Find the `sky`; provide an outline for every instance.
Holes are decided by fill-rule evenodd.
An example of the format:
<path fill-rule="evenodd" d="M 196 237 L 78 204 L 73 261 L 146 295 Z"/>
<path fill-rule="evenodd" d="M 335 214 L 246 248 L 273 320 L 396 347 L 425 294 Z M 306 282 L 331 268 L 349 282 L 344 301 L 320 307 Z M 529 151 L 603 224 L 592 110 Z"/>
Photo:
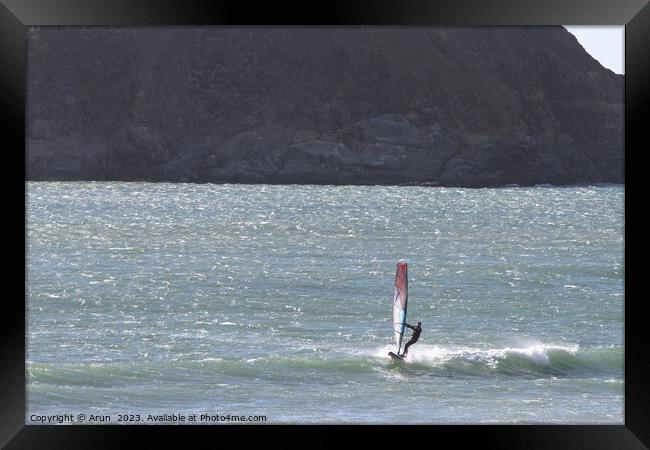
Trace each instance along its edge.
<path fill-rule="evenodd" d="M 609 69 L 618 74 L 624 74 L 624 26 L 573 26 L 565 25 L 564 27 L 577 38 L 579 42 L 592 57 L 599 61 L 601 65 Z"/>

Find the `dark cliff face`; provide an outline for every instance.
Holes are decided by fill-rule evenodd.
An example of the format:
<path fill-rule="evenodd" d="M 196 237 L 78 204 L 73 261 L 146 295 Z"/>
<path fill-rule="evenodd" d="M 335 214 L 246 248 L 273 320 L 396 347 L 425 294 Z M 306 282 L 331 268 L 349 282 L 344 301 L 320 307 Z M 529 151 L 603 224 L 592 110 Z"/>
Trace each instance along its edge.
<path fill-rule="evenodd" d="M 563 27 L 390 28 L 386 27 L 228 27 L 182 28 L 33 28 L 28 32 L 27 175 L 29 180 L 141 180 L 158 181 L 374 184 L 424 183 L 452 186 L 481 186 L 623 182 L 623 77 L 601 67 Z"/>

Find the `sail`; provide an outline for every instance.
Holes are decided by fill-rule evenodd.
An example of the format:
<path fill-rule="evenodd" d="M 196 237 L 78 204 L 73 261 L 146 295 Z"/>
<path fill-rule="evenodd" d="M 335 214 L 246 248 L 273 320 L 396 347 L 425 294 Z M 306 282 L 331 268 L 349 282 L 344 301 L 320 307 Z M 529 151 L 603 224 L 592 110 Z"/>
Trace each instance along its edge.
<path fill-rule="evenodd" d="M 398 346 L 398 354 L 400 350 L 405 327 L 407 309 L 408 293 L 408 287 L 407 264 L 406 260 L 398 260 L 395 278 L 395 290 L 393 304 L 393 327 L 395 340 Z"/>

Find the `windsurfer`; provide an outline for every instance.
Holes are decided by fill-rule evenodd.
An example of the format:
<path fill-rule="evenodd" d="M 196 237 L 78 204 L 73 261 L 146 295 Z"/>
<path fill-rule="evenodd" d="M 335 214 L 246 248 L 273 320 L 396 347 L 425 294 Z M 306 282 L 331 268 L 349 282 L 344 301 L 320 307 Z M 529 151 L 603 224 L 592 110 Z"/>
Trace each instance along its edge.
<path fill-rule="evenodd" d="M 413 333 L 410 340 L 405 344 L 404 350 L 401 356 L 405 356 L 407 355 L 409 346 L 417 342 L 419 338 L 422 331 L 421 324 L 419 320 L 416 326 L 406 323 L 404 325 L 409 328 L 413 329 Z"/>

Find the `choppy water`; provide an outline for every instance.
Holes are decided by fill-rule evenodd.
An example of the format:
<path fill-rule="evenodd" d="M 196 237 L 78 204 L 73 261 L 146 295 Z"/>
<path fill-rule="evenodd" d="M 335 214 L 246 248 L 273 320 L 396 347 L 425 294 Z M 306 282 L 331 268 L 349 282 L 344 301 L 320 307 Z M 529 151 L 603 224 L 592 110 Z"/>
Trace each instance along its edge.
<path fill-rule="evenodd" d="M 550 187 L 488 189 L 115 183 L 31 183 L 27 183 L 27 423 L 35 423 L 39 416 L 59 414 L 108 414 L 114 424 L 120 414 L 148 414 L 264 415 L 269 423 L 623 423 L 624 397 L 624 188 L 620 186 L 556 188 Z M 405 362 L 393 362 L 386 353 L 394 348 L 390 321 L 395 263 L 400 257 L 409 260 L 409 321 L 423 321 L 423 334 Z"/>

